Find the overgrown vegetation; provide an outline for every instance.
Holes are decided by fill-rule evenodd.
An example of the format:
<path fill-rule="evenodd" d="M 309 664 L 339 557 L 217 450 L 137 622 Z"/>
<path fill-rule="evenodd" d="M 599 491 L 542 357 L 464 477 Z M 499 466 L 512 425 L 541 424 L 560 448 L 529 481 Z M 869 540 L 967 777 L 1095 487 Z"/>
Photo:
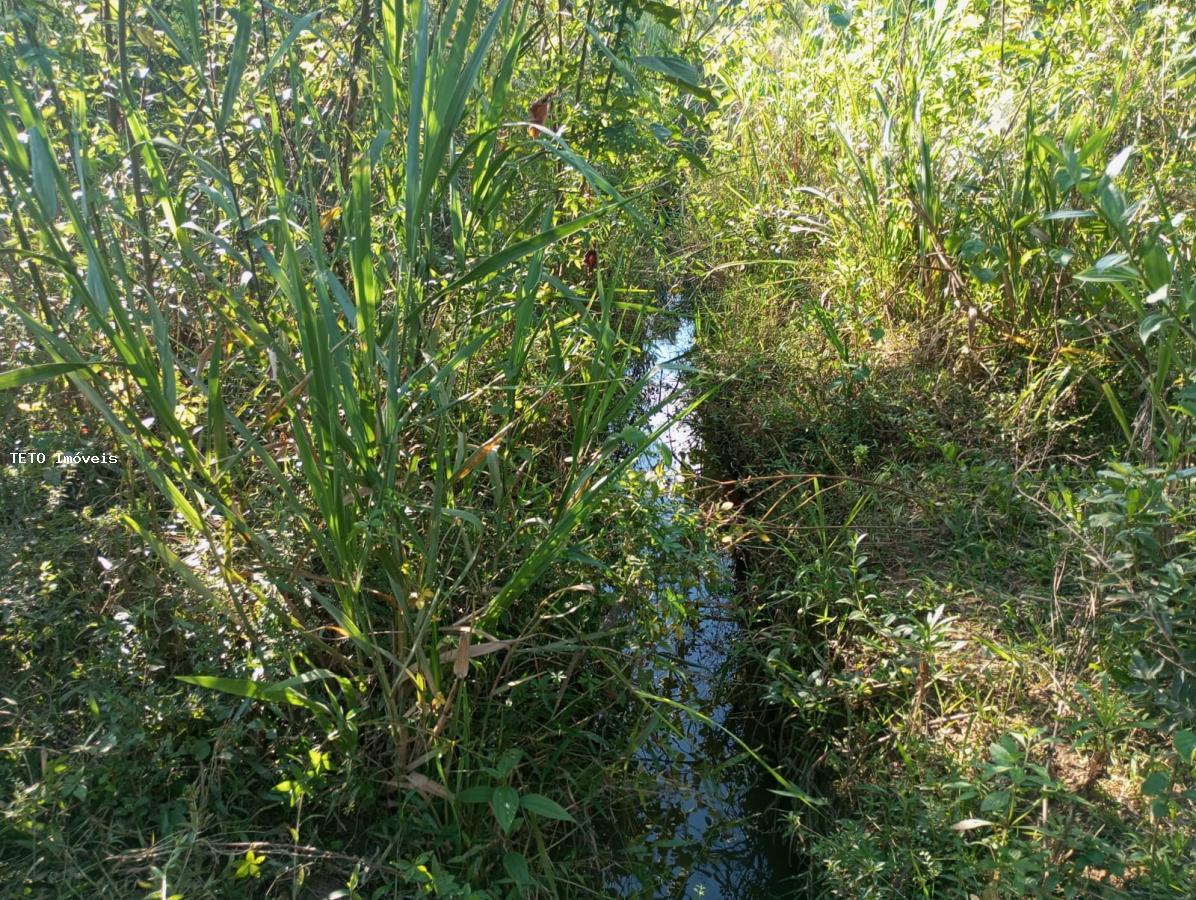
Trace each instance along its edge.
<path fill-rule="evenodd" d="M 1 883 L 16 896 L 574 896 L 678 892 L 736 823 L 716 822 L 694 853 L 674 829 L 690 812 L 645 775 L 644 748 L 684 766 L 686 723 L 709 727 L 710 774 L 740 791 L 744 764 L 760 769 L 770 822 L 793 852 L 721 885 L 728 896 L 1191 896 L 1196 894 L 1193 575 L 1196 330 L 1191 210 L 1196 190 L 1196 16 L 1182 4 L 896 0 L 880 4 L 366 0 L 290 9 L 270 3 L 84 1 L 73 5 L 11 3 L 0 10 L 0 389 L 0 563 Z M 683 657 L 706 593 L 734 570 L 737 594 L 721 613 L 742 622 L 713 695 L 684 708 L 666 689 L 689 678 Z M 695 322 L 697 352 L 666 391 L 643 347 L 679 311 Z M 679 416 L 698 423 L 704 450 L 697 472 L 656 443 Z M 60 466 L 56 451 L 100 458 Z"/>
<path fill-rule="evenodd" d="M 5 878 L 32 893 L 87 896 L 139 886 L 157 896 L 318 891 L 567 892 L 612 866 L 587 846 L 611 812 L 604 788 L 632 727 L 645 719 L 618 647 L 643 615 L 643 575 L 623 563 L 656 539 L 630 512 L 644 497 L 629 464 L 648 442 L 639 380 L 629 378 L 643 316 L 655 303 L 654 249 L 706 95 L 670 8 L 591 4 L 584 17 L 507 2 L 340 4 L 297 13 L 267 5 L 103 4 L 16 7 L 5 14 L 3 145 L 7 327 L 20 406 L 8 414 L 11 451 L 111 451 L 121 460 L 88 470 L 77 507 L 20 495 L 48 493 L 42 457 L 8 459 L 14 573 L 6 591 Z M 28 388 L 66 376 L 73 392 Z"/>
<path fill-rule="evenodd" d="M 786 8 L 731 36 L 716 76 L 725 93 L 715 142 L 728 161 L 718 178 L 704 179 L 693 202 L 692 242 L 708 260 L 700 341 L 708 368 L 737 374 L 705 411 L 706 441 L 724 475 L 738 479 L 750 512 L 739 535 L 756 617 L 747 666 L 774 713 L 777 758 L 827 806 L 794 809 L 789 827 L 812 861 L 803 890 L 840 896 L 1191 896 L 1193 801 L 1192 461 L 1193 285 L 1191 205 L 1195 18 L 1178 4 L 994 4 L 941 2 Z"/>

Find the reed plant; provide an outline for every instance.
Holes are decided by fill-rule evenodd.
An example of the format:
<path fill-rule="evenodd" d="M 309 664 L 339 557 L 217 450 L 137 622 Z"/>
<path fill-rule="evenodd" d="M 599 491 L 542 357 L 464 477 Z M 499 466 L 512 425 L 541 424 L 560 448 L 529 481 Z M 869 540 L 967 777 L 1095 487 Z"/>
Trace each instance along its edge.
<path fill-rule="evenodd" d="M 587 550 L 637 456 L 658 437 L 647 424 L 677 397 L 644 399 L 639 337 L 656 285 L 635 283 L 658 239 L 653 204 L 676 178 L 677 151 L 629 113 L 683 111 L 702 90 L 695 68 L 648 51 L 686 44 L 673 16 L 596 3 L 582 17 L 505 0 L 393 0 L 294 14 L 271 5 L 119 4 L 81 8 L 86 38 L 73 39 L 65 15 L 10 14 L 23 39 L 0 56 L 2 201 L 13 240 L 5 251 L 18 271 L 0 303 L 29 333 L 37 354 L 0 375 L 0 388 L 21 388 L 65 378 L 84 402 L 79 413 L 126 455 L 132 491 L 124 521 L 198 603 L 226 619 L 224 670 L 173 671 L 181 682 L 297 713 L 312 726 L 311 763 L 278 789 L 301 807 L 333 757 L 357 773 L 351 796 L 364 797 L 380 778 L 422 824 L 394 845 L 413 860 L 448 827 L 459 851 L 488 840 L 494 853 L 465 867 L 531 883 L 525 852 L 550 883 L 555 873 L 540 827 L 583 818 L 574 779 L 555 773 L 537 746 L 575 755 L 580 735 L 564 738 L 592 691 L 627 689 L 627 665 L 610 646 L 618 597 L 585 581 L 586 571 L 606 565 Z M 609 178 L 570 142 L 566 97 L 576 89 L 581 140 L 602 146 L 581 113 L 601 107 L 611 130 L 646 133 L 653 154 Z M 530 680 L 541 699 L 513 726 L 507 692 Z M 578 661 L 593 653 L 603 677 L 577 685 Z M 258 878 L 251 848 L 235 874 Z M 418 882 L 434 863 L 422 856 L 408 874 Z M 561 677 L 545 700 L 544 667 Z M 469 788 L 491 809 L 478 819 Z M 513 772 L 521 759 L 547 768 Z M 576 47 L 601 48 L 598 62 Z"/>

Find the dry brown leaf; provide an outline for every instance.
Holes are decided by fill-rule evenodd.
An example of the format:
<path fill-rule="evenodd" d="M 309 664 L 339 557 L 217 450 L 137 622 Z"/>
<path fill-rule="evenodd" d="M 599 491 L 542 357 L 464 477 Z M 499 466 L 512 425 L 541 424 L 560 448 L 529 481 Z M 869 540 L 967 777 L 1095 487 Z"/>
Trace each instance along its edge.
<path fill-rule="evenodd" d="M 449 801 L 453 800 L 453 794 L 443 785 L 419 773 L 409 773 L 404 780 L 405 785 L 419 791 L 424 797 L 437 797 Z"/>
<path fill-rule="evenodd" d="M 461 634 L 453 663 L 453 672 L 456 677 L 463 680 L 469 672 L 470 634 L 469 629 L 464 629 Z"/>
<path fill-rule="evenodd" d="M 468 649 L 468 659 L 476 658 L 509 648 L 513 642 L 508 640 L 496 640 L 475 644 L 471 644 Z M 442 652 L 439 657 L 441 663 L 454 662 L 459 651 L 459 646 Z"/>

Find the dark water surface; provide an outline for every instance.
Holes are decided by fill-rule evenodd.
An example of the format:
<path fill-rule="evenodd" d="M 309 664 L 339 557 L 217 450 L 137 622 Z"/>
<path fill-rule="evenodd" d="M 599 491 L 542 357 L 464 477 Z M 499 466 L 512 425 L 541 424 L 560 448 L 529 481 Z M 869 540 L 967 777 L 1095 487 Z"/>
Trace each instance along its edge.
<path fill-rule="evenodd" d="M 722 729 L 684 711 L 659 704 L 670 728 L 658 728 L 637 753 L 636 762 L 653 789 L 644 792 L 642 810 L 618 842 L 644 854 L 642 871 L 655 872 L 659 882 L 650 885 L 628 875 L 610 886 L 617 895 L 691 898 L 765 898 L 793 896 L 785 881 L 794 871 L 794 861 L 784 838 L 767 775 L 723 729 L 738 732 L 742 725 L 730 698 L 734 673 L 732 652 L 741 635 L 732 599 L 734 583 L 730 558 L 721 558 L 715 571 L 700 578 L 698 587 L 671 586 L 686 599 L 690 615 L 675 637 L 661 643 L 646 663 L 654 692 L 698 711 Z M 689 501 L 684 476 L 697 470 L 701 441 L 690 417 L 679 417 L 689 399 L 684 395 L 684 365 L 678 365 L 694 344 L 694 322 L 684 315 L 659 316 L 646 346 L 649 364 L 656 367 L 649 405 L 673 394 L 679 397 L 653 416 L 652 431 L 674 418 L 659 440 L 671 451 L 649 450 L 635 462 L 644 472 L 662 465 L 667 490 L 659 505 L 662 518 L 678 515 Z"/>

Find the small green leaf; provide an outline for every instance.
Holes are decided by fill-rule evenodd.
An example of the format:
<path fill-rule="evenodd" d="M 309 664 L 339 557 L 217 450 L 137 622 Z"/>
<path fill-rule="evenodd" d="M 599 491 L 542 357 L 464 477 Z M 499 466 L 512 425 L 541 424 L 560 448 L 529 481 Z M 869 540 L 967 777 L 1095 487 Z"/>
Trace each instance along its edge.
<path fill-rule="evenodd" d="M 1002 743 L 992 743 L 989 748 L 991 757 L 995 764 L 1008 766 L 1017 763 L 1011 751 Z"/>
<path fill-rule="evenodd" d="M 1074 252 L 1066 248 L 1053 248 L 1049 253 L 1052 260 L 1062 267 L 1066 267 L 1074 257 Z"/>
<path fill-rule="evenodd" d="M 504 868 L 511 879 L 521 886 L 532 886 L 536 884 L 530 873 L 527 860 L 522 854 L 515 852 L 506 852 L 503 857 Z"/>
<path fill-rule="evenodd" d="M 1161 771 L 1157 771 L 1150 774 L 1144 781 L 1141 790 L 1144 797 L 1152 797 L 1161 795 L 1167 791 L 1170 785 L 1170 777 L 1169 773 Z"/>
<path fill-rule="evenodd" d="M 251 849 L 246 851 L 244 858 L 238 865 L 235 872 L 235 878 L 240 879 L 251 877 L 254 878 L 259 878 L 261 874 L 260 866 L 267 858 L 261 854 L 257 854 Z"/>
<path fill-rule="evenodd" d="M 492 810 L 497 821 L 504 833 L 509 833 L 519 807 L 519 794 L 511 787 L 499 787 L 494 789 L 490 802 Z"/>
<path fill-rule="evenodd" d="M 662 75 L 670 82 L 686 91 L 710 102 L 714 102 L 714 96 L 701 82 L 701 75 L 694 65 L 678 57 L 670 56 L 638 56 L 633 59 L 640 66 Z"/>
<path fill-rule="evenodd" d="M 1008 790 L 999 790 L 988 794 L 981 803 L 980 812 L 991 812 L 1003 810 L 1009 806 L 1010 795 Z"/>
<path fill-rule="evenodd" d="M 1196 757 L 1196 732 L 1189 730 L 1179 730 L 1174 737 L 1174 745 L 1181 758 L 1186 763 L 1192 763 Z"/>
<path fill-rule="evenodd" d="M 575 821 L 568 811 L 555 801 L 543 795 L 535 793 L 524 795 L 519 802 L 524 810 L 545 818 L 571 822 Z"/>
<path fill-rule="evenodd" d="M 511 748 L 500 757 L 496 765 L 494 772 L 494 777 L 500 779 L 505 779 L 520 761 L 523 755 L 522 751 L 517 748 Z"/>

